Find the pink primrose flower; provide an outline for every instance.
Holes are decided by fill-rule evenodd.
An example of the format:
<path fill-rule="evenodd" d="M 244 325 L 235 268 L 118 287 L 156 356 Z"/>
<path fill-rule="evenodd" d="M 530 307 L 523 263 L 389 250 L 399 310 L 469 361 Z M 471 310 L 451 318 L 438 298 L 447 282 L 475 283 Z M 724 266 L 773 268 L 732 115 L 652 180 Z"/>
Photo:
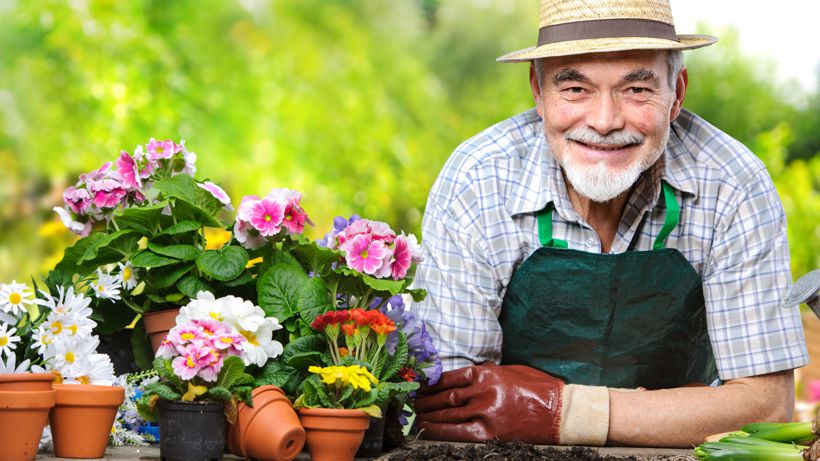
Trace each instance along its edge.
<path fill-rule="evenodd" d="M 129 190 L 138 190 L 141 186 L 141 175 L 136 160 L 125 151 L 121 151 L 120 157 L 116 161 L 117 170 L 119 178 L 125 188 Z"/>
<path fill-rule="evenodd" d="M 249 222 L 237 219 L 234 226 L 234 236 L 240 244 L 243 247 L 250 250 L 255 250 L 263 247 L 267 244 L 267 240 L 258 233 Z"/>
<path fill-rule="evenodd" d="M 203 366 L 202 360 L 201 360 L 204 351 L 196 344 L 188 344 L 179 352 L 181 355 L 173 359 L 172 366 L 175 374 L 184 380 L 190 380 L 194 378 Z"/>
<path fill-rule="evenodd" d="M 236 334 L 222 334 L 215 337 L 213 343 L 215 348 L 225 351 L 229 355 L 241 355 L 246 340 L 244 336 Z"/>
<path fill-rule="evenodd" d="M 289 202 L 285 207 L 282 225 L 284 227 L 292 234 L 298 234 L 303 232 L 307 216 L 301 207 L 297 203 Z"/>
<path fill-rule="evenodd" d="M 376 240 L 372 240 L 370 236 L 366 235 L 356 235 L 348 244 L 345 257 L 348 266 L 357 271 L 372 275 L 382 266 L 384 258 L 388 253 L 383 242 Z"/>
<path fill-rule="evenodd" d="M 394 241 L 393 256 L 392 260 L 391 275 L 394 280 L 399 280 L 405 278 L 412 262 L 412 256 L 410 248 L 407 241 L 407 237 L 403 235 L 399 235 Z"/>
<path fill-rule="evenodd" d="M 158 161 L 154 160 L 144 151 L 143 146 L 140 145 L 135 148 L 133 156 L 139 170 L 140 178 L 145 179 L 149 178 L 154 172 L 159 165 Z"/>
<path fill-rule="evenodd" d="M 275 188 L 270 191 L 266 196 L 268 199 L 282 203 L 291 202 L 299 203 L 301 199 L 301 194 L 297 191 L 285 188 Z"/>
<path fill-rule="evenodd" d="M 396 236 L 395 232 L 392 230 L 388 224 L 383 222 L 377 221 L 369 221 L 369 226 L 371 235 L 374 240 L 381 240 L 388 244 L 392 243 Z"/>
<path fill-rule="evenodd" d="M 201 328 L 192 322 L 175 326 L 168 333 L 166 337 L 167 341 L 171 342 L 172 345 L 178 349 L 196 340 L 203 340 L 204 338 L 201 332 Z"/>
<path fill-rule="evenodd" d="M 79 178 L 81 183 L 88 183 L 93 181 L 97 181 L 107 177 L 107 173 L 110 169 L 112 165 L 112 162 L 106 162 L 97 170 L 93 171 L 89 173 L 80 175 Z"/>
<path fill-rule="evenodd" d="M 181 139 L 180 145 L 185 165 L 183 169 L 179 172 L 182 174 L 187 174 L 193 176 L 196 172 L 196 162 L 197 158 L 196 153 L 188 151 L 185 147 L 185 141 Z"/>
<path fill-rule="evenodd" d="M 156 352 L 156 357 L 161 358 L 167 359 L 172 358 L 178 355 L 175 345 L 166 337 L 166 339 L 163 339 L 161 343 Z"/>
<path fill-rule="evenodd" d="M 120 204 L 123 198 L 127 193 L 120 181 L 112 178 L 105 178 L 103 179 L 88 181 L 88 187 L 93 196 L 92 203 L 99 208 L 113 208 Z"/>
<path fill-rule="evenodd" d="M 351 223 L 337 235 L 340 245 L 344 244 L 346 241 L 351 239 L 358 235 L 365 234 L 370 234 L 371 230 L 370 231 L 369 220 L 365 219 L 360 219 Z"/>
<path fill-rule="evenodd" d="M 182 148 L 180 145 L 176 145 L 173 141 L 169 140 L 161 141 L 157 141 L 153 138 L 151 138 L 147 147 L 147 152 L 152 159 L 171 159 L 175 153 L 180 152 Z"/>
<path fill-rule="evenodd" d="M 66 206 L 76 214 L 81 215 L 86 212 L 91 203 L 91 196 L 86 188 L 81 188 L 79 189 L 73 186 L 66 188 L 63 194 L 63 199 Z"/>
<path fill-rule="evenodd" d="M 220 321 L 212 319 L 193 319 L 191 322 L 197 327 L 199 339 L 203 339 L 209 342 L 212 342 L 221 335 L 229 334 L 230 330 Z"/>
<path fill-rule="evenodd" d="M 251 213 L 253 207 L 260 199 L 260 197 L 252 195 L 243 196 L 240 202 L 237 212 L 237 219 L 244 221 L 250 221 Z"/>
<path fill-rule="evenodd" d="M 70 211 L 66 209 L 58 207 L 54 207 L 53 210 L 57 213 L 65 227 L 67 228 L 72 232 L 82 237 L 84 237 L 90 234 L 92 226 L 90 221 L 84 222 L 75 221 Z"/>
<path fill-rule="evenodd" d="M 204 380 L 209 382 L 213 382 L 217 381 L 219 373 L 224 363 L 224 356 L 214 349 L 211 349 L 202 355 L 200 362 L 202 365 L 198 372 L 198 376 Z"/>
<path fill-rule="evenodd" d="M 280 231 L 283 218 L 284 218 L 284 207 L 282 203 L 276 201 L 270 200 L 266 197 L 253 205 L 250 211 L 250 222 L 256 230 L 258 230 L 261 236 L 268 237 L 276 234 Z"/>
<path fill-rule="evenodd" d="M 224 205 L 227 210 L 232 211 L 233 209 L 231 204 L 231 200 L 227 193 L 219 186 L 209 181 L 202 183 L 197 183 L 197 186 L 209 192 L 212 196 L 218 200 Z"/>

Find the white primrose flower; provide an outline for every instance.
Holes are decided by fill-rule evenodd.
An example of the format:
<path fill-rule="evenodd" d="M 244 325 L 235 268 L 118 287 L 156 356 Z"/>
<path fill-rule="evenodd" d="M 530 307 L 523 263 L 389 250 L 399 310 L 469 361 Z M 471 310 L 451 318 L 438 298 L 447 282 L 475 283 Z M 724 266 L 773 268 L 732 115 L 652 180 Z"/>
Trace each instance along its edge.
<path fill-rule="evenodd" d="M 97 279 L 92 282 L 91 286 L 94 291 L 97 298 L 102 299 L 107 299 L 113 302 L 120 299 L 120 286 L 121 282 L 119 278 L 108 273 L 103 273 L 101 269 L 98 268 L 97 273 Z"/>
<path fill-rule="evenodd" d="M 279 356 L 283 351 L 283 345 L 279 342 L 273 339 L 273 331 L 283 328 L 275 318 L 269 317 L 254 331 L 240 330 L 238 331 L 247 341 L 243 346 L 243 358 L 246 365 L 255 364 L 260 367 L 264 365 L 269 358 L 273 358 Z"/>
<path fill-rule="evenodd" d="M 8 329 L 8 324 L 0 324 L 0 359 L 5 352 L 7 357 L 12 357 L 16 354 L 13 352 L 21 338 L 13 334 L 18 330 L 15 328 Z"/>
<path fill-rule="evenodd" d="M 26 359 L 18 365 L 16 363 L 16 355 L 12 354 L 7 359 L 4 363 L 0 355 L 0 374 L 12 374 L 27 373 L 29 370 L 30 360 Z"/>
<path fill-rule="evenodd" d="M 32 294 L 28 289 L 27 285 L 14 281 L 10 284 L 0 284 L 0 308 L 4 312 L 8 313 L 15 317 L 17 317 L 24 312 L 26 312 L 26 305 L 32 304 L 32 300 L 28 299 Z"/>
<path fill-rule="evenodd" d="M 126 261 L 126 263 L 117 263 L 120 270 L 119 274 L 119 278 L 121 282 L 122 287 L 127 290 L 131 290 L 136 287 L 139 282 L 135 269 L 130 261 Z"/>

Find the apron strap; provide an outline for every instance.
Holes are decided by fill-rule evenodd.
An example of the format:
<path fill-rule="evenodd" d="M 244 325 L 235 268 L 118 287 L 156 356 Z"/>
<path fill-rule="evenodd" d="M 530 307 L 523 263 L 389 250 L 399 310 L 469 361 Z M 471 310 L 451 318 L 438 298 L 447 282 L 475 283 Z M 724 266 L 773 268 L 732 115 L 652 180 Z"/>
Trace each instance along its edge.
<path fill-rule="evenodd" d="M 677 201 L 674 190 L 666 181 L 662 181 L 662 190 L 666 208 L 665 222 L 653 245 L 653 249 L 657 250 L 665 248 L 666 241 L 671 232 L 678 224 L 680 216 L 680 206 Z"/>
<path fill-rule="evenodd" d="M 538 222 L 538 227 L 539 239 L 542 246 L 556 248 L 568 248 L 568 244 L 565 240 L 555 239 L 552 236 L 552 221 L 553 207 L 550 202 L 545 208 L 538 212 L 537 218 Z"/>
<path fill-rule="evenodd" d="M 671 232 L 678 224 L 680 216 L 680 206 L 677 201 L 674 190 L 666 181 L 662 181 L 662 192 L 666 207 L 666 214 L 664 223 L 653 245 L 653 250 L 656 250 L 665 248 L 666 241 Z M 552 233 L 552 226 L 553 204 L 549 203 L 545 208 L 538 212 L 537 216 L 539 240 L 542 246 L 556 248 L 568 248 L 568 243 L 564 240 L 553 238 Z"/>

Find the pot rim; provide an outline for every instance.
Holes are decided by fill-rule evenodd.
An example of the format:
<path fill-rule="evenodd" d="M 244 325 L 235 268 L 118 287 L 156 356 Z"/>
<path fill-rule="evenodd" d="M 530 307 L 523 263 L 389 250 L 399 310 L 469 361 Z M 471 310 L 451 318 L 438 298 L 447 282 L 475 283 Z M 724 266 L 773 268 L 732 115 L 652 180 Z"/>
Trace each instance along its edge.
<path fill-rule="evenodd" d="M 360 409 L 346 409 L 324 408 L 320 407 L 316 408 L 310 408 L 304 407 L 298 409 L 298 413 L 313 416 L 332 416 L 344 418 L 358 418 L 363 415 L 369 417 L 371 416 Z"/>
<path fill-rule="evenodd" d="M 125 391 L 123 387 L 85 384 L 56 384 L 53 386 L 56 393 L 56 402 L 58 406 L 103 406 L 108 407 L 121 405 L 124 400 Z"/>
<path fill-rule="evenodd" d="M 24 373 L 4 374 L 0 374 L 0 382 L 10 382 L 33 381 L 54 381 L 56 375 L 52 372 L 45 373 Z"/>
<path fill-rule="evenodd" d="M 56 401 L 56 390 L 46 390 L 44 391 L 0 391 L 0 411 L 5 410 L 42 409 L 47 409 L 53 407 Z"/>

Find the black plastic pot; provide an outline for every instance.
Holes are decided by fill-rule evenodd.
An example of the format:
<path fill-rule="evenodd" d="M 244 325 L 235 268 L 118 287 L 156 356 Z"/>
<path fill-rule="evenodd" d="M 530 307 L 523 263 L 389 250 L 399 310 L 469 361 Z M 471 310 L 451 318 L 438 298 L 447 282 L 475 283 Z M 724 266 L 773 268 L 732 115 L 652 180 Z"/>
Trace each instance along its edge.
<path fill-rule="evenodd" d="M 377 418 L 371 416 L 369 428 L 365 431 L 363 440 L 358 450 L 355 455 L 356 458 L 376 458 L 380 456 L 381 457 L 385 426 L 385 417 Z"/>
<path fill-rule="evenodd" d="M 226 419 L 223 412 L 224 406 L 222 402 L 189 402 L 158 400 L 160 434 L 160 453 L 162 461 L 201 461 L 222 460 L 227 427 Z"/>

